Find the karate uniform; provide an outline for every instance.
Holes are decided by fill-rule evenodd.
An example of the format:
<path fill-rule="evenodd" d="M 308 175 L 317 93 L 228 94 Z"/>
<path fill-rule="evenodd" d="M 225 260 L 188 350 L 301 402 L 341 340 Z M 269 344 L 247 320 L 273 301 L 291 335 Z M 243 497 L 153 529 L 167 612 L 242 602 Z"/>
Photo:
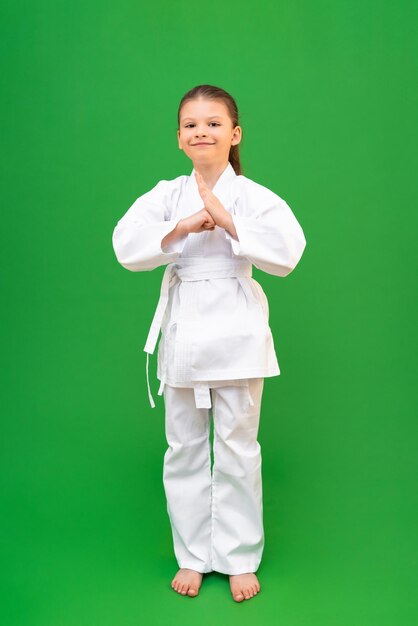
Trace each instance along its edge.
<path fill-rule="evenodd" d="M 237 176 L 229 162 L 212 190 L 233 219 L 238 241 L 222 228 L 215 226 L 214 230 L 188 234 L 163 250 L 161 243 L 164 237 L 173 230 L 179 221 L 204 207 L 193 171 L 190 176 L 183 175 L 171 180 L 161 180 L 151 190 L 139 197 L 117 223 L 112 236 L 113 247 L 119 264 L 131 271 L 148 271 L 166 264 L 159 300 L 145 346 L 147 383 L 150 403 L 154 407 L 148 376 L 149 355 L 154 352 L 161 329 L 161 340 L 158 348 L 157 377 L 160 382 L 159 395 L 164 395 L 166 411 L 166 435 L 169 446 L 164 459 L 164 482 L 176 556 L 180 567 L 190 567 L 202 572 L 215 570 L 226 574 L 257 571 L 263 547 L 261 480 L 261 453 L 257 438 L 261 399 L 264 378 L 279 375 L 280 370 L 268 321 L 269 311 L 267 299 L 260 284 L 252 278 L 252 265 L 273 275 L 284 277 L 293 270 L 301 258 L 306 242 L 301 226 L 285 201 L 269 189 L 242 175 Z M 211 477 L 208 443 L 208 409 L 212 409 L 214 424 L 214 469 Z M 215 514 L 214 484 L 219 500 Z"/>

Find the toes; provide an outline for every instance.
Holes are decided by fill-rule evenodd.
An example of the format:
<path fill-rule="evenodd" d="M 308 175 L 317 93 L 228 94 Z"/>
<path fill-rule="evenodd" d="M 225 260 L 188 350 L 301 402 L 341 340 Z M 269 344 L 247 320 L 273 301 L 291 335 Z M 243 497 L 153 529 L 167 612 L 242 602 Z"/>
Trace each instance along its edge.
<path fill-rule="evenodd" d="M 244 597 L 242 593 L 240 592 L 233 594 L 233 596 L 235 601 L 236 601 L 240 602 L 244 600 Z"/>
<path fill-rule="evenodd" d="M 242 591 L 233 592 L 233 594 L 234 600 L 238 601 L 247 600 L 255 596 L 258 592 L 256 587 L 249 587 L 247 588 L 240 590 Z"/>
<path fill-rule="evenodd" d="M 189 576 L 175 576 L 171 583 L 171 587 L 178 593 L 182 595 L 197 596 L 199 592 L 199 583 L 196 579 L 188 580 Z"/>

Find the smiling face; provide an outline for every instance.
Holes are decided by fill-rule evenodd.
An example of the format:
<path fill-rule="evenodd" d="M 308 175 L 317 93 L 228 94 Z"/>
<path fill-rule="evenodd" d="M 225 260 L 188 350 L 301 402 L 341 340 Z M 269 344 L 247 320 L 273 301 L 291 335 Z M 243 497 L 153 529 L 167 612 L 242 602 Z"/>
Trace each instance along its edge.
<path fill-rule="evenodd" d="M 241 140 L 242 132 L 240 125 L 233 127 L 227 107 L 222 101 L 200 98 L 186 101 L 180 112 L 180 126 L 178 132 L 178 145 L 196 165 L 218 164 L 222 166 L 228 159 L 231 146 L 238 144 Z"/>

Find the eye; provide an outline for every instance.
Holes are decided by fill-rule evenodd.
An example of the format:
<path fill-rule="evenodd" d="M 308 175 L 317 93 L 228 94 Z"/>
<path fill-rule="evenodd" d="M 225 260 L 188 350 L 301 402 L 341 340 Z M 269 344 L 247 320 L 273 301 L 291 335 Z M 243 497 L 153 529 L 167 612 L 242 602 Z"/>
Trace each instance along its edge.
<path fill-rule="evenodd" d="M 186 128 L 194 126 L 196 124 L 190 123 L 185 125 Z M 218 126 L 220 126 L 220 124 L 216 122 L 210 122 L 210 124 L 214 124 Z"/>

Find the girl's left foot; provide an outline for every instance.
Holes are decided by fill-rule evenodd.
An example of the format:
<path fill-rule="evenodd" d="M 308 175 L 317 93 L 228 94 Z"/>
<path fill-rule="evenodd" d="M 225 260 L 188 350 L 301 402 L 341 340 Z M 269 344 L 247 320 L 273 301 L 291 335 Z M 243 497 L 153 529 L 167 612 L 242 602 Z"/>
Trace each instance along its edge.
<path fill-rule="evenodd" d="M 260 585 L 257 576 L 253 573 L 243 573 L 245 574 L 233 575 L 229 575 L 231 592 L 234 600 L 240 602 L 246 599 L 250 599 L 260 591 Z"/>

